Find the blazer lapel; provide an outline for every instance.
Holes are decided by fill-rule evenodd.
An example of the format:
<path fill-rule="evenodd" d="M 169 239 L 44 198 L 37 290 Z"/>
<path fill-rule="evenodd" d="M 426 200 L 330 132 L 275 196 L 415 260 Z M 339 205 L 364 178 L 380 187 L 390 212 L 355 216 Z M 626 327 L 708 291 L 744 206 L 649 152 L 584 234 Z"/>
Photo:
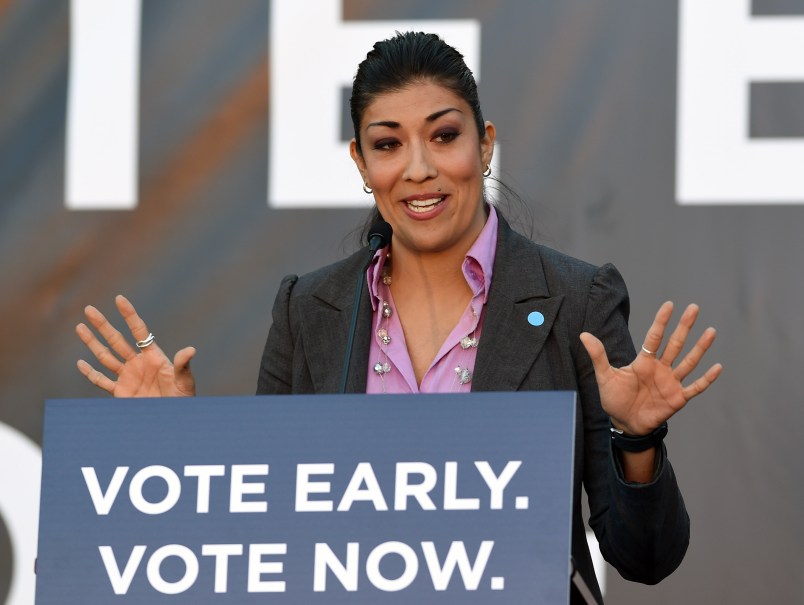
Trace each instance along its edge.
<path fill-rule="evenodd" d="M 503 218 L 499 216 L 500 222 L 493 274 L 476 361 L 473 382 L 473 390 L 480 391 L 496 390 L 505 391 L 518 389 L 533 366 L 546 341 L 563 301 L 563 295 L 551 296 L 547 284 L 539 255 L 534 255 L 532 243 L 512 231 Z"/>
<path fill-rule="evenodd" d="M 303 311 L 306 315 L 302 331 L 307 360 L 315 393 L 337 393 L 340 388 L 349 330 L 353 308 L 353 298 L 360 270 L 365 262 L 367 250 L 361 250 L 353 255 L 328 276 L 316 290 Z M 347 382 L 346 391 L 360 393 L 366 390 L 367 371 L 372 311 L 367 288 L 364 284 Z M 325 343 L 334 343 L 334 347 L 328 350 L 324 348 Z"/>

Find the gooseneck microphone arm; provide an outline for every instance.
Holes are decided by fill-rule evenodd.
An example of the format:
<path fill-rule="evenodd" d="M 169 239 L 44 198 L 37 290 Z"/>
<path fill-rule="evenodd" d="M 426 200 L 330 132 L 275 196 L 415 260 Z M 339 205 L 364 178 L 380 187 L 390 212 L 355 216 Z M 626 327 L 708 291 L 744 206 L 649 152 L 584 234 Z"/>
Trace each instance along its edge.
<path fill-rule="evenodd" d="M 346 390 L 354 339 L 357 323 L 359 308 L 365 281 L 366 272 L 376 252 L 390 244 L 392 233 L 392 228 L 387 222 L 381 221 L 372 226 L 368 234 L 369 255 L 359 274 L 353 304 L 353 311 L 348 336 L 341 383 L 339 392 L 343 394 Z"/>

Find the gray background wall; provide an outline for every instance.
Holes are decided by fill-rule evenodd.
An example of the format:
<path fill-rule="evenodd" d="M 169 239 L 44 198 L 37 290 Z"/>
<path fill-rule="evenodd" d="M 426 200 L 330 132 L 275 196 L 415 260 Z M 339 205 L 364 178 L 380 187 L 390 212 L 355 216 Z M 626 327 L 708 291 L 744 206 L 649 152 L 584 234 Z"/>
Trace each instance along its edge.
<path fill-rule="evenodd" d="M 723 362 L 726 370 L 717 385 L 672 421 L 668 444 L 692 519 L 692 543 L 681 569 L 657 587 L 637 586 L 607 573 L 607 598 L 610 603 L 804 603 L 804 447 L 801 372 L 804 367 L 803 207 L 799 204 L 683 206 L 676 201 L 678 3 L 665 0 L 552 0 L 440 1 L 343 0 L 345 20 L 472 18 L 481 23 L 481 100 L 486 118 L 496 122 L 502 151 L 502 178 L 525 198 L 536 239 L 594 263 L 613 261 L 625 276 L 632 296 L 632 333 L 637 344 L 662 300 L 701 304 L 703 325 L 716 325 L 720 334 L 709 358 Z M 203 395 L 252 394 L 275 289 L 283 274 L 304 272 L 342 256 L 354 246 L 348 235 L 365 213 L 356 209 L 274 209 L 267 204 L 269 150 L 269 2 L 265 0 L 143 0 L 140 100 L 139 205 L 134 211 L 69 211 L 64 205 L 65 119 L 68 82 L 69 2 L 41 0 L 0 0 L 0 420 L 40 444 L 43 403 L 46 398 L 101 396 L 75 371 L 74 360 L 86 355 L 73 330 L 88 302 L 111 312 L 113 296 L 121 291 L 131 297 L 167 351 L 191 344 L 200 349 L 195 368 Z M 804 119 L 804 105 L 767 102 L 752 108 L 753 119 L 797 128 Z M 757 0 L 751 6 L 755 15 L 804 15 L 804 2 Z M 0 516 L 0 603 L 4 602 L 11 572 L 11 544 Z M 326 53 L 326 39 L 308 42 Z M 15 485 L 0 485 L 7 498 Z"/>

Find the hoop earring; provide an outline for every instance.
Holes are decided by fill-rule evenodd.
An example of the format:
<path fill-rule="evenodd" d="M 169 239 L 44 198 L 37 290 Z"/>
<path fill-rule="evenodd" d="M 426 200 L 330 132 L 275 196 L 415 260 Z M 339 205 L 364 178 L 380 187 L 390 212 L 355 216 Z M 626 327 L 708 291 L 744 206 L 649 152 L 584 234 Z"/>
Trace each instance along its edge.
<path fill-rule="evenodd" d="M 363 191 L 367 194 L 372 194 L 373 192 L 373 191 L 368 185 L 366 182 L 364 182 L 363 187 Z"/>
<path fill-rule="evenodd" d="M 486 169 L 482 174 L 483 177 L 488 177 L 491 175 L 492 171 L 490 164 L 487 164 Z"/>

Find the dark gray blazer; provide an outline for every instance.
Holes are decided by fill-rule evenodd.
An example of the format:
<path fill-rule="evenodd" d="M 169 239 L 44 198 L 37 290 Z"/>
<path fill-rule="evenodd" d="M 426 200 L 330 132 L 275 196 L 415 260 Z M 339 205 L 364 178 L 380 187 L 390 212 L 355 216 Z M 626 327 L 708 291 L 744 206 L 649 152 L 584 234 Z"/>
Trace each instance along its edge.
<path fill-rule="evenodd" d="M 572 550 L 578 570 L 601 601 L 585 536 L 581 512 L 581 485 L 587 492 L 590 510 L 589 524 L 597 536 L 603 556 L 627 579 L 650 584 L 658 582 L 680 565 L 689 541 L 689 519 L 670 464 L 662 447 L 654 482 L 642 486 L 623 482 L 619 466 L 611 447 L 608 418 L 602 408 L 591 362 L 580 342 L 579 333 L 588 330 L 603 341 L 612 366 L 628 365 L 636 356 L 627 325 L 629 302 L 626 287 L 618 271 L 611 265 L 596 267 L 536 244 L 519 235 L 501 218 L 492 280 L 472 382 L 473 391 L 540 390 L 570 390 L 578 392 Z M 282 281 L 273 310 L 273 319 L 261 363 L 257 393 L 333 393 L 339 390 L 356 280 L 367 253 L 363 250 L 344 260 L 304 276 L 288 276 Z M 348 392 L 365 393 L 372 314 L 367 294 L 362 300 L 347 388 Z M 538 310 L 545 316 L 545 323 L 537 328 L 528 324 L 527 315 Z"/>

